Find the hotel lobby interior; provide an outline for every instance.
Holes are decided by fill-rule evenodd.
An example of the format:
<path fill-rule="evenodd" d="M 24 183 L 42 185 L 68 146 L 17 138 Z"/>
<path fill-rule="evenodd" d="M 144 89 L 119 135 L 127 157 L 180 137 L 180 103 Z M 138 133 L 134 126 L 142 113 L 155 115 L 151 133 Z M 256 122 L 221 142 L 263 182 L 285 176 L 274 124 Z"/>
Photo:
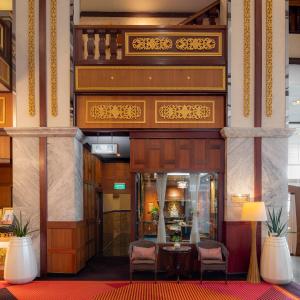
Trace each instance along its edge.
<path fill-rule="evenodd" d="M 157 299 L 164 300 L 194 299 L 277 300 L 300 298 L 300 0 L 0 0 L 0 299 L 43 300 Z"/>

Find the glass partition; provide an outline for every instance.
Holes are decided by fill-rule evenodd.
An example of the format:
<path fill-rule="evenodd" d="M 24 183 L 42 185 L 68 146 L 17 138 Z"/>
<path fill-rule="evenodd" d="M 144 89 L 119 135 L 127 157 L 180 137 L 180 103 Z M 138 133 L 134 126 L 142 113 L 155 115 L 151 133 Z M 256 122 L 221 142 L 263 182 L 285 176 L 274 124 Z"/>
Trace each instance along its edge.
<path fill-rule="evenodd" d="M 217 208 L 218 198 L 217 200 L 218 176 L 216 173 L 168 173 L 166 187 L 163 214 L 165 222 L 166 242 L 191 242 L 191 231 L 196 232 L 200 239 L 217 239 Z M 138 209 L 139 231 L 139 238 L 142 238 L 156 241 L 157 237 L 159 214 L 160 208 L 157 193 L 157 173 L 145 173 L 141 175 L 141 194 L 139 198 Z M 194 224 L 193 221 L 193 214 L 194 216 Z"/>

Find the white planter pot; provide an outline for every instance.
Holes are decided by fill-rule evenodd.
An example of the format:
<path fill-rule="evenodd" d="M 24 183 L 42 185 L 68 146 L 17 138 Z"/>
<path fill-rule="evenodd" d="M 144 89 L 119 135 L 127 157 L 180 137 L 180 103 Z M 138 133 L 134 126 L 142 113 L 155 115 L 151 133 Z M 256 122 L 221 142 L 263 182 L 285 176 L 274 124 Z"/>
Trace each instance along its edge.
<path fill-rule="evenodd" d="M 37 264 L 35 254 L 33 249 L 32 242 L 30 237 L 12 237 L 10 241 L 6 257 L 4 271 L 4 279 L 10 283 L 17 284 L 22 284 L 33 281 L 37 275 Z"/>
<path fill-rule="evenodd" d="M 265 240 L 261 257 L 261 275 L 263 279 L 267 282 L 275 284 L 287 284 L 293 280 L 293 272 L 291 262 L 290 254 L 287 242 L 285 237 L 277 237 L 269 236 Z"/>

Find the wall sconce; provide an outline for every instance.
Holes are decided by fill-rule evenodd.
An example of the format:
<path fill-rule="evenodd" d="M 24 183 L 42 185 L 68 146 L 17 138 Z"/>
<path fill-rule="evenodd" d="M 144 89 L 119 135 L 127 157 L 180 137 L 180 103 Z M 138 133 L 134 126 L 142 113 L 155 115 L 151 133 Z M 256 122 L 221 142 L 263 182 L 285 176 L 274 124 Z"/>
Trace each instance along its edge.
<path fill-rule="evenodd" d="M 231 197 L 231 201 L 234 203 L 242 203 L 249 202 L 250 200 L 250 194 L 232 194 Z"/>

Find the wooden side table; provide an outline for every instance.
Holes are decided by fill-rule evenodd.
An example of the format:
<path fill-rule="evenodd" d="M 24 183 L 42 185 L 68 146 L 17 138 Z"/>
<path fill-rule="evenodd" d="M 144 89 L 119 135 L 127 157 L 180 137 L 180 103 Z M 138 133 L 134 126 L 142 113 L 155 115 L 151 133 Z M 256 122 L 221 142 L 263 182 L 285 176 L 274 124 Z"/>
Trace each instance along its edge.
<path fill-rule="evenodd" d="M 186 257 L 190 255 L 193 249 L 189 246 L 182 246 L 178 248 L 176 248 L 173 246 L 164 246 L 162 249 L 167 252 L 168 252 L 171 258 L 173 267 L 173 270 L 170 270 L 169 273 L 176 274 L 177 278 L 177 282 L 179 283 L 180 276 L 183 272 L 184 262 L 186 261 Z"/>

